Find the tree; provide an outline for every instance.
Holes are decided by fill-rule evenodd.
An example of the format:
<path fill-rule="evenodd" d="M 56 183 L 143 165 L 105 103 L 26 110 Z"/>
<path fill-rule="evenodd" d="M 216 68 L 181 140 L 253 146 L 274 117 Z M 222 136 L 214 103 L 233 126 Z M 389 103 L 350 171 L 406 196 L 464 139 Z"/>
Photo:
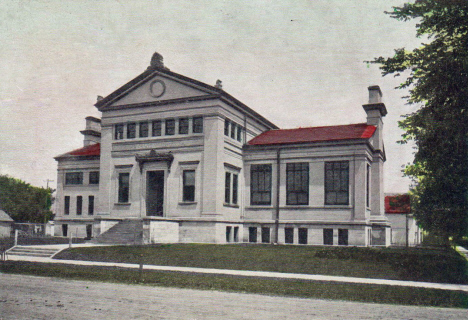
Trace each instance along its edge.
<path fill-rule="evenodd" d="M 402 137 L 402 143 L 414 140 L 416 148 L 413 164 L 406 166 L 405 174 L 413 178 L 415 185 L 412 191 L 412 208 L 419 223 L 425 230 L 441 236 L 448 241 L 450 237 L 457 238 L 467 233 L 468 225 L 468 113 L 467 109 L 468 99 L 468 0 L 417 0 L 399 7 L 393 7 L 393 12 L 387 12 L 391 17 L 401 21 L 416 19 L 417 37 L 426 36 L 429 42 L 411 51 L 402 48 L 395 50 L 395 56 L 387 58 L 380 57 L 371 62 L 380 65 L 383 76 L 391 74 L 395 76 L 407 75 L 406 80 L 397 88 L 409 90 L 409 96 L 405 97 L 409 104 L 415 104 L 419 107 L 417 111 L 406 115 L 399 125 L 405 132 Z"/>
<path fill-rule="evenodd" d="M 12 219 L 18 222 L 29 222 L 44 223 L 53 218 L 51 207 L 53 200 L 52 194 L 54 190 L 50 188 L 41 188 L 35 187 L 21 180 L 10 177 L 6 175 L 0 175 L 0 208 L 10 215 Z"/>

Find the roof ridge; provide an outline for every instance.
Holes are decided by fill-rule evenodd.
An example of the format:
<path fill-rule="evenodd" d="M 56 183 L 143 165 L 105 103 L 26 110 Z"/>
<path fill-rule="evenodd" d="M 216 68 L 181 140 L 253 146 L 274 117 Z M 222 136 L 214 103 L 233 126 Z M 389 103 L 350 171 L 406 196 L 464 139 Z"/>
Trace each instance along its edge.
<path fill-rule="evenodd" d="M 367 125 L 367 123 L 353 123 L 355 124 L 337 125 L 320 126 L 304 127 L 291 128 L 283 129 L 272 129 L 267 131 L 281 131 L 292 130 L 305 129 L 318 128 L 335 127 L 356 126 L 354 125 Z"/>

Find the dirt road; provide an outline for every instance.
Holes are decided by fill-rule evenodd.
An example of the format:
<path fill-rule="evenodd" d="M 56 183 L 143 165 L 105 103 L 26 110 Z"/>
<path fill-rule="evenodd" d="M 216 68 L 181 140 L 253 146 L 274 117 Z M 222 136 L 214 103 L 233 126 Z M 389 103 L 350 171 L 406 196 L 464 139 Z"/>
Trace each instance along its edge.
<path fill-rule="evenodd" d="M 277 297 L 248 294 L 169 288 L 65 280 L 59 279 L 18 275 L 0 274 L 0 319 L 175 319 L 468 319 L 468 310 L 401 306 L 294 298 Z"/>

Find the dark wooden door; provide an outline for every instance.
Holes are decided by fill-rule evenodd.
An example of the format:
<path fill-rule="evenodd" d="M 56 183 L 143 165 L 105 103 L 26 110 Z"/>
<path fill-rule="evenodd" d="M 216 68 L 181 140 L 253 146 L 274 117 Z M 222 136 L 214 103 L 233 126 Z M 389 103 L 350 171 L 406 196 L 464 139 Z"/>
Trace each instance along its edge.
<path fill-rule="evenodd" d="M 148 171 L 147 174 L 146 202 L 147 216 L 163 216 L 164 187 L 164 171 Z"/>

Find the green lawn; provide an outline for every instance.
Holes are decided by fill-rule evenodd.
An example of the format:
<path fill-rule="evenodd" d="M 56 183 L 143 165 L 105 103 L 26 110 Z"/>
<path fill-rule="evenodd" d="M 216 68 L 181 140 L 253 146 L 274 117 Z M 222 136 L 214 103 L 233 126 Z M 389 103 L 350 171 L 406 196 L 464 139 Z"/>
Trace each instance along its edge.
<path fill-rule="evenodd" d="M 238 277 L 217 275 L 207 275 L 167 272 L 143 271 L 115 268 L 79 266 L 56 264 L 46 264 L 26 262 L 8 261 L 0 264 L 0 272 L 6 273 L 27 274 L 40 276 L 59 277 L 69 279 L 114 282 L 122 283 L 210 290 L 218 290 L 238 292 L 326 299 L 332 299 L 393 304 L 416 305 L 446 307 L 468 308 L 468 293 L 431 289 L 375 285 L 355 284 L 272 279 Z"/>
<path fill-rule="evenodd" d="M 235 245 L 189 244 L 174 244 L 168 245 L 94 247 L 67 249 L 55 257 L 61 259 L 135 263 L 143 262 L 145 264 L 226 269 L 270 271 L 375 278 L 468 284 L 467 264 L 466 260 L 453 250 L 410 248 L 378 248 L 332 247 L 254 245 L 245 244 Z"/>

